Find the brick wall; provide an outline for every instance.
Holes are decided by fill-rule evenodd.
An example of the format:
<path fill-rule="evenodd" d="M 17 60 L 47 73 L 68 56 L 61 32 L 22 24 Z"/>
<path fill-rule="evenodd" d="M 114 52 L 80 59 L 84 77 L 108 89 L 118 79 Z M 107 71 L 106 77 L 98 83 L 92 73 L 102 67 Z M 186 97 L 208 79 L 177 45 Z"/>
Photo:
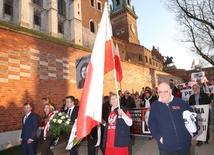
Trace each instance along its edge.
<path fill-rule="evenodd" d="M 28 101 L 34 103 L 34 112 L 41 116 L 43 112 L 43 106 L 40 99 L 46 96 L 51 98 L 52 103 L 55 105 L 56 109 L 60 109 L 62 99 L 68 95 L 73 95 L 78 98 L 80 98 L 82 90 L 76 90 L 76 79 L 75 60 L 85 55 L 91 54 L 89 52 L 66 46 L 21 33 L 0 28 L 0 117 L 1 115 L 0 124 L 0 132 L 3 132 L 21 129 L 21 119 L 24 113 L 23 110 L 23 104 Z M 143 86 L 157 87 L 158 82 L 167 81 L 173 77 L 166 73 L 157 71 L 127 62 L 122 62 L 124 78 L 119 88 L 123 90 L 127 89 L 129 90 L 140 91 Z M 104 95 L 107 95 L 109 91 L 115 92 L 113 76 L 113 72 L 109 72 L 105 77 L 104 90 Z"/>

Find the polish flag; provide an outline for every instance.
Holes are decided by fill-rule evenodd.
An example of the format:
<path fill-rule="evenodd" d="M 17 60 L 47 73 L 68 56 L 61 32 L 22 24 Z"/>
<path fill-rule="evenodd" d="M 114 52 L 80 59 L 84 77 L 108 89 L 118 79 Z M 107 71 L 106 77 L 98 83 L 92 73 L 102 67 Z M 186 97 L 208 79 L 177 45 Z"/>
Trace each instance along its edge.
<path fill-rule="evenodd" d="M 79 140 L 84 137 L 88 135 L 93 127 L 101 123 L 102 103 L 103 89 L 103 85 L 104 73 L 108 73 L 110 71 L 114 69 L 113 56 L 112 44 L 111 35 L 112 34 L 110 26 L 110 21 L 108 7 L 106 2 L 104 10 L 96 38 L 93 49 L 90 62 L 88 66 L 88 70 L 83 90 L 82 95 L 80 100 L 80 104 L 79 111 L 77 119 L 77 140 Z"/>
<path fill-rule="evenodd" d="M 115 66 L 116 74 L 116 78 L 118 82 L 122 82 L 121 81 L 123 78 L 122 68 L 121 65 L 119 53 L 118 45 L 116 43 L 116 48 L 114 50 L 114 54 Z"/>
<path fill-rule="evenodd" d="M 195 60 L 193 59 L 191 67 L 191 69 L 193 69 L 195 65 Z"/>

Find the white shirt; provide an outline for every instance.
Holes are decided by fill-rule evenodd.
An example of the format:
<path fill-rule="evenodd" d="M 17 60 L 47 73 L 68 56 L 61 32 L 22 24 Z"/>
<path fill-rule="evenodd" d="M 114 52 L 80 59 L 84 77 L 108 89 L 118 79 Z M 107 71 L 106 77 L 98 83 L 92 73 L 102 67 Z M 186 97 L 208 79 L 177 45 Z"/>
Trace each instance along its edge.
<path fill-rule="evenodd" d="M 74 108 L 74 106 L 70 107 L 72 108 L 68 108 L 67 115 L 68 113 L 69 117 L 71 117 L 72 112 Z M 70 111 L 70 115 L 69 116 L 69 111 Z"/>

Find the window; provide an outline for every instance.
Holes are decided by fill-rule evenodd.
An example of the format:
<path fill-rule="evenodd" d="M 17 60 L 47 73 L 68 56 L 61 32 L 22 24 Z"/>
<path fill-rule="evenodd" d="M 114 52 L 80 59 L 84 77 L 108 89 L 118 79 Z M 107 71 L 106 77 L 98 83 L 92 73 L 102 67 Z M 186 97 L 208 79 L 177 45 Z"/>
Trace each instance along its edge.
<path fill-rule="evenodd" d="M 95 25 L 93 21 L 90 21 L 90 31 L 94 33 L 95 33 Z"/>
<path fill-rule="evenodd" d="M 141 61 L 143 61 L 142 56 L 142 54 L 139 54 L 138 56 L 138 60 Z"/>
<path fill-rule="evenodd" d="M 148 59 L 146 55 L 145 57 L 146 63 L 148 63 Z"/>
<path fill-rule="evenodd" d="M 102 6 L 101 2 L 99 2 L 97 3 L 98 7 L 97 5 L 99 11 L 102 11 Z"/>
<path fill-rule="evenodd" d="M 58 33 L 64 34 L 64 23 L 62 22 L 58 22 Z"/>
<path fill-rule="evenodd" d="M 32 2 L 35 4 L 42 6 L 43 2 L 42 0 L 33 0 Z"/>
<path fill-rule="evenodd" d="M 13 1 L 11 0 L 5 0 L 4 3 L 4 13 L 12 16 L 13 12 Z"/>
<path fill-rule="evenodd" d="M 38 12 L 34 12 L 34 24 L 40 26 L 41 26 L 41 17 L 39 13 Z"/>
<path fill-rule="evenodd" d="M 91 0 L 91 6 L 95 7 L 94 6 L 94 0 Z"/>
<path fill-rule="evenodd" d="M 64 16 L 65 16 L 66 11 L 65 2 L 64 0 L 58 0 L 58 14 Z"/>
<path fill-rule="evenodd" d="M 127 3 L 130 7 L 130 0 L 127 0 Z"/>
<path fill-rule="evenodd" d="M 116 4 L 117 6 L 120 5 L 120 0 L 116 0 Z"/>

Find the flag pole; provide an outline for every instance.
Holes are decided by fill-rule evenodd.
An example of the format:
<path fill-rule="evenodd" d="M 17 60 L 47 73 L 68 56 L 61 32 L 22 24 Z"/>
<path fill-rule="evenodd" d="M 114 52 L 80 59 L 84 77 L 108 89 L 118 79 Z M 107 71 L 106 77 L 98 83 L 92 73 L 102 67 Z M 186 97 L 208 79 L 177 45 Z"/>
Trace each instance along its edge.
<path fill-rule="evenodd" d="M 120 110 L 120 104 L 118 90 L 118 86 L 116 78 L 116 69 L 114 69 L 114 79 L 116 88 L 117 100 L 119 107 Z"/>
<path fill-rule="evenodd" d="M 122 85 L 120 81 L 120 89 L 122 93 Z"/>
<path fill-rule="evenodd" d="M 116 68 L 113 69 L 114 75 L 115 86 L 116 88 L 117 100 L 119 108 L 120 110 L 120 104 L 118 90 L 118 86 L 116 74 Z M 116 47 L 114 45 L 113 40 L 112 43 L 113 47 L 112 45 L 112 50 L 115 54 Z"/>

